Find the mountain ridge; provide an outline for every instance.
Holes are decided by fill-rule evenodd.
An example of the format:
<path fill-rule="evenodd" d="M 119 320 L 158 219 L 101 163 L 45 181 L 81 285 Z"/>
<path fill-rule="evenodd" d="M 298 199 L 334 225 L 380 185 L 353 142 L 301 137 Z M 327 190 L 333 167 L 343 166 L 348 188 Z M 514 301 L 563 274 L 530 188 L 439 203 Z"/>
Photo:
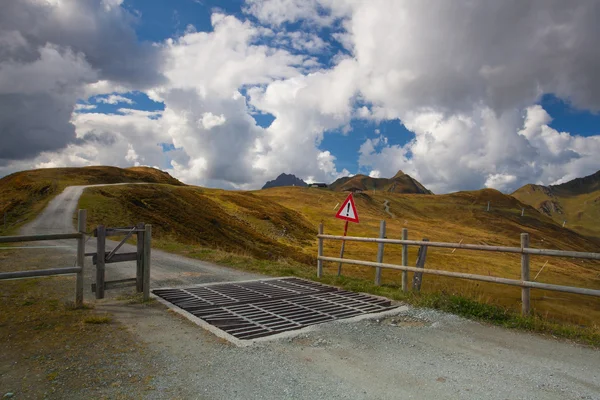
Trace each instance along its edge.
<path fill-rule="evenodd" d="M 556 222 L 587 236 L 600 237 L 600 226 L 596 223 L 600 217 L 600 170 L 595 173 L 581 178 L 576 178 L 570 181 L 556 185 L 549 185 L 527 184 L 516 190 L 511 195 L 523 203 L 533 207 L 543 214 L 550 217 Z"/>
<path fill-rule="evenodd" d="M 353 189 L 365 191 L 369 190 L 384 191 L 392 193 L 417 194 L 434 194 L 416 180 L 409 175 L 400 170 L 391 178 L 376 178 L 360 174 L 355 175 L 351 177 L 342 177 L 333 182 L 329 187 L 335 191 L 343 191 Z"/>
<path fill-rule="evenodd" d="M 261 189 L 266 189 L 274 187 L 293 186 L 305 187 L 309 185 L 301 179 L 292 174 L 281 173 L 276 179 L 272 180 L 266 182 Z"/>

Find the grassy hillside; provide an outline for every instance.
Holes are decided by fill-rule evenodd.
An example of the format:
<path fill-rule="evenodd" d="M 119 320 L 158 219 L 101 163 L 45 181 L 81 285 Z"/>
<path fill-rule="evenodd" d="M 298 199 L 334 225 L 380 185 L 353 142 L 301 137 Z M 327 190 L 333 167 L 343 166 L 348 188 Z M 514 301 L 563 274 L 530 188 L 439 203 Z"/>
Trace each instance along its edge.
<path fill-rule="evenodd" d="M 331 190 L 338 191 L 342 191 L 354 188 L 366 191 L 382 191 L 394 193 L 432 194 L 432 192 L 425 188 L 422 184 L 400 170 L 393 178 L 374 178 L 360 174 L 350 177 L 344 177 L 337 180 L 329 186 Z"/>
<path fill-rule="evenodd" d="M 110 167 L 99 166 L 97 167 L 69 168 L 52 168 L 18 172 L 0 179 L 0 234 L 14 232 L 17 228 L 30 220 L 45 207 L 50 200 L 68 186 L 77 185 L 130 182 L 151 182 L 182 186 L 184 184 L 164 172 L 153 168 L 143 167 L 136 167 L 125 169 Z M 6 228 L 3 218 L 6 213 Z"/>
<path fill-rule="evenodd" d="M 198 188 L 197 187 L 152 186 L 91 188 L 85 192 L 79 206 L 88 209 L 90 227 L 101 222 L 107 225 L 124 225 L 142 221 L 153 224 L 153 234 L 159 247 L 194 257 L 215 260 L 215 251 L 233 252 L 248 258 L 224 257 L 220 260 L 246 269 L 256 259 L 268 260 L 261 272 L 315 277 L 316 235 L 318 223 L 324 221 L 325 233 L 342 234 L 343 222 L 333 218 L 336 207 L 345 197 L 345 193 L 294 187 L 275 188 L 252 192 L 237 192 Z M 530 232 L 532 247 L 565 249 L 583 251 L 598 251 L 598 247 L 581 235 L 560 227 L 551 219 L 526 206 L 525 216 L 521 217 L 522 202 L 494 190 L 485 190 L 436 196 L 432 195 L 419 196 L 380 192 L 359 194 L 355 196 L 361 223 L 350 225 L 349 235 L 377 237 L 379 230 L 379 220 L 386 219 L 388 228 L 387 238 L 399 238 L 403 227 L 409 228 L 409 238 L 495 245 L 519 246 L 520 232 Z M 444 249 L 430 249 L 426 267 L 519 279 L 521 258 L 517 255 Z M 594 298 L 534 290 L 531 295 L 535 311 L 549 317 L 584 325 L 597 325 L 600 320 L 600 301 Z M 600 264 L 596 262 L 532 256 L 531 267 L 532 278 L 546 265 L 536 281 L 600 289 Z M 480 301 L 516 309 L 520 307 L 520 289 L 498 285 L 472 282 L 440 277 L 425 276 L 423 291 L 465 295 Z M 348 243 L 346 257 L 370 260 L 376 260 L 377 245 Z M 344 275 L 353 279 L 373 279 L 374 269 L 347 265 L 344 269 Z M 383 271 L 384 290 L 397 290 L 400 283 L 400 272 Z M 400 263 L 402 249 L 398 246 L 386 246 L 385 262 Z M 340 242 L 326 241 L 325 254 L 336 257 L 339 253 Z M 329 280 L 337 269 L 337 265 L 325 265 Z M 410 248 L 410 265 L 415 263 L 417 249 Z M 488 201 L 495 205 L 489 213 L 484 209 Z M 356 289 L 367 290 L 359 284 Z"/>
<path fill-rule="evenodd" d="M 563 184 L 551 186 L 533 185 L 526 185 L 516 191 L 511 195 L 524 203 L 532 206 L 561 225 L 566 221 L 565 227 L 587 236 L 600 238 L 600 193 L 600 171 L 585 178 L 579 178 Z"/>

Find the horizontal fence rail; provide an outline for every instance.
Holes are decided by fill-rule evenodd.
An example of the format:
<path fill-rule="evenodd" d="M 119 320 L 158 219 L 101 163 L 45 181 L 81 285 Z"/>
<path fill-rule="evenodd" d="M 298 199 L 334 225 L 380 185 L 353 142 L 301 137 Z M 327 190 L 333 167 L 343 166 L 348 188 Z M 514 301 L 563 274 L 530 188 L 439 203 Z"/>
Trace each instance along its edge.
<path fill-rule="evenodd" d="M 440 270 L 424 269 L 406 266 L 401 266 L 393 264 L 381 263 L 341 258 L 321 256 L 317 258 L 322 261 L 328 261 L 337 263 L 342 262 L 346 264 L 350 264 L 392 269 L 413 272 L 452 277 L 496 283 L 514 286 L 525 287 L 570 293 L 587 295 L 600 297 L 600 290 L 548 284 L 530 281 L 525 281 L 481 275 L 455 272 Z"/>
<path fill-rule="evenodd" d="M 70 233 L 48 234 L 13 236 L 0 236 L 0 243 L 11 243 L 58 240 L 73 239 L 77 239 L 77 251 L 76 266 L 72 267 L 22 271 L 6 272 L 0 273 L 0 280 L 41 277 L 59 275 L 76 274 L 76 280 L 75 303 L 77 308 L 83 306 L 83 285 L 84 263 L 86 235 L 85 233 L 87 216 L 86 210 L 80 209 L 78 212 L 78 223 L 77 228 L 78 232 Z M 7 247 L 2 249 L 27 249 L 30 247 Z M 31 248 L 46 248 L 50 246 L 31 246 Z M 52 246 L 55 247 L 65 247 L 63 246 Z"/>
<path fill-rule="evenodd" d="M 600 260 L 600 253 L 583 252 L 541 249 L 513 247 L 495 246 L 454 243 L 409 240 L 389 239 L 329 235 L 321 234 L 316 236 L 320 239 L 339 240 L 345 241 L 368 242 L 420 246 L 426 246 L 433 247 L 485 251 L 524 254 L 577 258 L 585 259 Z"/>
<path fill-rule="evenodd" d="M 530 255 L 535 255 L 595 260 L 600 260 L 600 253 L 556 250 L 548 249 L 535 249 L 529 247 L 529 234 L 525 233 L 521 234 L 521 247 L 513 247 L 482 245 L 457 243 L 435 242 L 425 240 L 408 240 L 408 232 L 405 227 L 402 231 L 402 239 L 385 239 L 385 222 L 382 220 L 380 227 L 380 238 L 327 235 L 323 233 L 323 224 L 320 224 L 318 234 L 317 278 L 323 276 L 323 262 L 341 263 L 363 266 L 374 267 L 376 271 L 375 278 L 375 284 L 380 285 L 382 268 L 402 271 L 402 291 L 408 291 L 408 272 L 419 274 L 427 274 L 516 286 L 521 288 L 522 315 L 530 315 L 530 289 L 539 289 L 598 297 L 600 297 L 600 290 L 535 282 L 530 280 Z M 465 273 L 423 268 L 427 247 L 445 248 L 520 254 L 521 258 L 521 279 L 512 279 Z M 377 262 L 348 259 L 342 257 L 326 257 L 323 253 L 323 240 L 330 240 L 362 242 L 378 243 Z M 402 265 L 383 263 L 384 249 L 385 244 L 402 246 Z M 423 253 L 423 258 L 417 261 L 417 267 L 408 266 L 408 246 L 420 246 L 419 254 Z"/>
<path fill-rule="evenodd" d="M 57 268 L 37 270 L 33 270 L 12 272 L 8 272 L 0 273 L 0 280 L 25 278 L 38 277 L 58 275 L 75 274 L 82 272 L 82 267 L 67 267 L 65 268 Z"/>
<path fill-rule="evenodd" d="M 83 237 L 83 233 L 78 233 L 74 233 L 54 234 L 32 235 L 16 236 L 0 236 L 0 243 L 30 242 L 35 241 L 63 240 L 64 239 L 79 239 Z"/>

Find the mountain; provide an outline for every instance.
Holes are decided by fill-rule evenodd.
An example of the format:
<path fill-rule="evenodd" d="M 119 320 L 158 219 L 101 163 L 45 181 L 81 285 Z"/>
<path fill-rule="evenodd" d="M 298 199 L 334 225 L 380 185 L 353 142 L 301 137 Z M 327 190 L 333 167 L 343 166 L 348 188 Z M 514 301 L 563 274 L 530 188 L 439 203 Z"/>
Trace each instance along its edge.
<path fill-rule="evenodd" d="M 394 193 L 417 194 L 434 194 L 419 182 L 403 172 L 399 171 L 391 178 L 374 178 L 360 174 L 350 177 L 344 177 L 337 180 L 330 185 L 330 188 L 335 191 L 343 191 L 352 188 L 360 189 L 364 191 L 369 190 L 382 191 Z"/>
<path fill-rule="evenodd" d="M 307 187 L 307 183 L 301 179 L 292 174 L 288 174 L 282 173 L 274 180 L 268 181 L 261 189 L 265 189 L 274 187 L 291 186 Z"/>
<path fill-rule="evenodd" d="M 566 227 L 587 236 L 600 237 L 600 192 L 600 171 L 589 176 L 580 178 L 561 184 L 548 186 L 529 184 L 522 187 L 511 195 L 524 203 L 532 206 L 542 213 L 550 217 L 560 224 L 564 222 Z"/>

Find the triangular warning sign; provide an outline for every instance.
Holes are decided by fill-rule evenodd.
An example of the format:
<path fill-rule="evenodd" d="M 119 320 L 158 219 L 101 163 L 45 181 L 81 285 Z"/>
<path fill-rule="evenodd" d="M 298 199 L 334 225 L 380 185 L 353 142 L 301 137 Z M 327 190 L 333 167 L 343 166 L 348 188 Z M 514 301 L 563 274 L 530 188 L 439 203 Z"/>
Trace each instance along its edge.
<path fill-rule="evenodd" d="M 351 193 L 346 199 L 338 211 L 335 217 L 344 220 L 352 222 L 358 223 L 359 221 L 357 210 Z"/>

